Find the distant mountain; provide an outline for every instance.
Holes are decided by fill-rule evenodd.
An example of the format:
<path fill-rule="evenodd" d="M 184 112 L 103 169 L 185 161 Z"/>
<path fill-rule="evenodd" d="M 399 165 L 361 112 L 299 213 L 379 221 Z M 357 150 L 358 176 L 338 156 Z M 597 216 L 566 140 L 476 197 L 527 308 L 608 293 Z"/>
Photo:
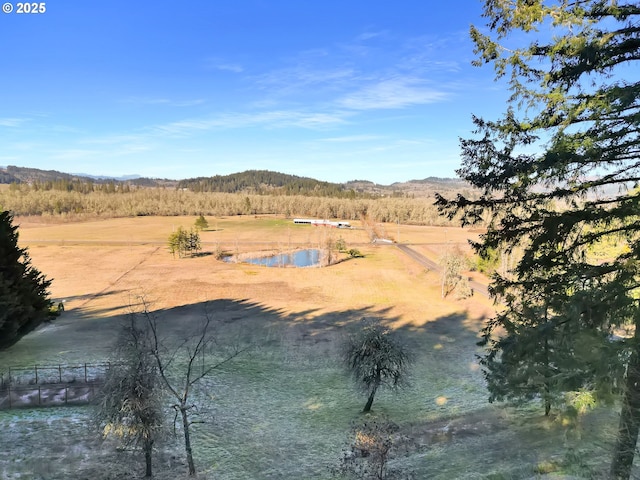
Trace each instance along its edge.
<path fill-rule="evenodd" d="M 131 175 L 118 177 L 98 176 L 81 173 L 66 173 L 54 170 L 43 170 L 34 168 L 11 166 L 0 167 L 0 183 L 49 183 L 59 182 L 82 183 L 96 183 L 100 184 L 109 183 L 123 183 L 142 186 L 166 186 L 175 187 L 177 182 L 174 180 L 158 179 L 150 179 L 142 177 L 138 175 Z"/>
<path fill-rule="evenodd" d="M 73 173 L 72 175 L 84 178 L 90 178 L 96 180 L 107 180 L 126 181 L 133 180 L 141 178 L 141 176 L 136 174 L 130 175 L 126 175 L 117 177 L 107 176 L 99 176 L 82 173 Z"/>
<path fill-rule="evenodd" d="M 52 170 L 44 170 L 32 168 L 11 166 L 0 167 L 0 183 L 26 183 L 38 181 L 42 182 L 47 181 L 52 181 L 65 180 L 70 181 L 82 178 L 75 175 L 65 173 Z"/>
<path fill-rule="evenodd" d="M 431 177 L 386 185 L 377 184 L 367 180 L 354 180 L 343 183 L 334 183 L 266 170 L 252 170 L 226 175 L 216 175 L 209 177 L 199 177 L 180 180 L 146 178 L 134 175 L 116 177 L 98 176 L 81 173 L 67 173 L 56 171 L 14 166 L 0 167 L 0 183 L 28 183 L 55 184 L 51 188 L 63 187 L 69 190 L 69 184 L 121 184 L 145 187 L 159 187 L 187 189 L 196 192 L 217 192 L 263 194 L 322 196 L 332 197 L 353 198 L 388 196 L 413 196 L 417 197 L 432 196 L 434 192 L 446 193 L 467 191 L 471 188 L 467 183 L 459 179 Z"/>
<path fill-rule="evenodd" d="M 473 189 L 470 184 L 465 181 L 458 178 L 428 177 L 424 179 L 416 179 L 405 182 L 396 182 L 390 186 L 403 192 L 417 197 L 424 196 L 432 196 L 437 192 L 446 196 L 452 193 L 460 193 L 464 192 L 468 195 Z"/>

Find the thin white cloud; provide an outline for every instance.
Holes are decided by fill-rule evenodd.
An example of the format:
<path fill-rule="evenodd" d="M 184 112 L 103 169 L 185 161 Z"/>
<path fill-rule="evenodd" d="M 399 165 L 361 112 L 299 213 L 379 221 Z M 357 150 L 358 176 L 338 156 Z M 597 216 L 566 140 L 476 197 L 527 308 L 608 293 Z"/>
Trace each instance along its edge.
<path fill-rule="evenodd" d="M 24 118 L 0 118 L 0 127 L 18 127 L 20 126 L 29 120 L 30 119 Z"/>
<path fill-rule="evenodd" d="M 258 87 L 280 95 L 304 90 L 310 87 L 315 89 L 324 88 L 335 89 L 352 81 L 356 73 L 352 68 L 314 68 L 304 65 L 297 65 L 292 67 L 274 70 L 254 78 Z"/>
<path fill-rule="evenodd" d="M 416 105 L 420 105 L 445 101 L 448 97 L 447 92 L 430 87 L 425 80 L 413 77 L 393 77 L 365 87 L 358 91 L 344 97 L 339 102 L 340 106 L 355 110 L 388 109 L 398 109 Z"/>
<path fill-rule="evenodd" d="M 269 128 L 291 127 L 312 128 L 321 128 L 346 123 L 346 113 L 342 112 L 331 113 L 315 112 L 307 112 L 291 110 L 277 110 L 254 113 L 239 113 L 225 114 L 213 117 L 201 119 L 189 119 L 151 127 L 148 132 L 159 135 L 186 136 L 200 132 L 210 130 L 253 127 L 258 126 Z"/>
<path fill-rule="evenodd" d="M 94 150 L 74 148 L 69 149 L 57 150 L 48 157 L 52 160 L 62 160 L 66 161 L 73 160 L 82 160 L 86 159 L 90 157 L 94 157 L 103 153 L 103 151 L 99 150 Z"/>
<path fill-rule="evenodd" d="M 240 64 L 232 63 L 228 63 L 224 64 L 218 64 L 214 66 L 217 70 L 227 71 L 235 73 L 241 73 L 245 70 L 244 69 Z"/>
<path fill-rule="evenodd" d="M 174 107 L 188 107 L 198 105 L 203 103 L 206 101 L 203 99 L 179 100 L 173 100 L 165 98 L 158 98 L 136 97 L 129 97 L 121 101 L 124 103 L 140 105 L 164 105 Z"/>
<path fill-rule="evenodd" d="M 352 135 L 350 136 L 331 137 L 321 139 L 319 140 L 323 142 L 338 143 L 363 142 L 378 140 L 386 138 L 382 136 L 370 135 Z"/>
<path fill-rule="evenodd" d="M 203 64 L 204 68 L 208 70 L 216 70 L 225 71 L 233 73 L 242 73 L 245 69 L 242 64 L 223 58 L 214 56 L 213 57 L 203 58 Z"/>
<path fill-rule="evenodd" d="M 356 37 L 356 41 L 366 41 L 377 37 L 386 36 L 388 33 L 388 31 L 384 30 L 380 31 L 374 32 L 365 32 L 361 34 Z"/>

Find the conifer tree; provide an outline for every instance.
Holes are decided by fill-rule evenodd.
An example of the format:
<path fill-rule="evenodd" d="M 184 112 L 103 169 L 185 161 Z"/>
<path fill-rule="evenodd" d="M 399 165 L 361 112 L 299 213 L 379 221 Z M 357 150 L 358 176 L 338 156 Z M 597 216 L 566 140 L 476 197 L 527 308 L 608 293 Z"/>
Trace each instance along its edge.
<path fill-rule="evenodd" d="M 494 275 L 491 291 L 506 306 L 505 313 L 495 317 L 484 332 L 487 354 L 482 361 L 494 398 L 516 395 L 539 361 L 544 366 L 538 389 L 560 392 L 577 388 L 591 388 L 596 397 L 622 390 L 622 404 L 618 438 L 611 467 L 611 478 L 630 478 L 640 424 L 640 224 L 638 220 L 640 198 L 640 140 L 640 84 L 637 73 L 640 56 L 640 6 L 637 2 L 601 0 L 557 1 L 533 0 L 485 0 L 486 29 L 471 28 L 479 64 L 493 64 L 497 77 L 508 80 L 512 94 L 502 119 L 490 121 L 475 117 L 475 138 L 461 140 L 463 163 L 458 175 L 483 191 L 479 199 L 460 197 L 450 202 L 440 196 L 436 203 L 451 216 L 460 214 L 464 224 L 479 222 L 484 214 L 490 218 L 488 230 L 476 247 L 481 256 L 492 250 L 511 252 L 522 248 L 522 256 L 513 271 Z M 635 336 L 616 342 L 610 341 L 616 327 L 630 325 Z M 603 260 L 592 254 L 609 241 L 622 246 Z"/>
<path fill-rule="evenodd" d="M 205 217 L 202 214 L 196 219 L 195 224 L 196 231 L 200 231 L 205 230 L 209 228 L 209 224 Z"/>
<path fill-rule="evenodd" d="M 344 345 L 342 354 L 346 368 L 351 375 L 358 388 L 369 396 L 363 410 L 364 414 L 370 411 L 376 394 L 380 387 L 385 387 L 395 390 L 407 384 L 412 359 L 409 350 L 388 327 L 381 325 L 378 320 L 363 320 L 360 329 L 348 337 Z"/>
<path fill-rule="evenodd" d="M 13 225 L 13 215 L 8 211 L 1 211 L 0 216 L 0 346 L 8 346 L 18 341 L 21 337 L 35 328 L 51 316 L 50 309 L 52 305 L 48 290 L 51 280 L 47 279 L 41 272 L 31 265 L 31 261 L 26 248 L 18 247 L 18 227 Z"/>

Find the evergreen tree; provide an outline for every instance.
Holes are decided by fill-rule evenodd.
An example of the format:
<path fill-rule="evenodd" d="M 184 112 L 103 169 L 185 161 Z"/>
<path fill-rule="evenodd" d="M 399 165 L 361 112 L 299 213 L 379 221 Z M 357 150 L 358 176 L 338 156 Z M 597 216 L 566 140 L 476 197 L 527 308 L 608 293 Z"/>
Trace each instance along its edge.
<path fill-rule="evenodd" d="M 200 231 L 205 230 L 209 228 L 209 224 L 205 217 L 201 214 L 196 220 L 195 223 L 195 227 L 197 231 Z"/>
<path fill-rule="evenodd" d="M 168 243 L 169 251 L 174 257 L 177 252 L 180 258 L 189 254 L 193 256 L 200 252 L 201 248 L 201 240 L 198 232 L 192 228 L 190 231 L 186 231 L 181 225 L 169 236 Z"/>
<path fill-rule="evenodd" d="M 595 0 L 570 2 L 535 0 L 486 0 L 484 10 L 488 29 L 486 34 L 472 26 L 471 33 L 479 57 L 476 64 L 493 63 L 498 78 L 508 78 L 512 94 L 506 113 L 496 122 L 475 118 L 476 138 L 461 140 L 463 163 L 458 175 L 483 191 L 479 199 L 458 198 L 450 202 L 439 196 L 437 204 L 452 216 L 460 212 L 464 224 L 475 223 L 490 216 L 488 231 L 475 247 L 485 257 L 492 249 L 509 253 L 520 247 L 523 253 L 513 271 L 493 275 L 492 291 L 506 306 L 506 313 L 497 316 L 484 332 L 488 352 L 483 361 L 492 394 L 497 398 L 516 393 L 539 362 L 542 378 L 535 389 L 563 390 L 592 387 L 595 396 L 622 390 L 623 396 L 618 439 L 611 468 L 611 477 L 629 479 L 640 425 L 640 307 L 637 300 L 640 283 L 640 224 L 638 218 L 640 191 L 629 187 L 640 184 L 640 83 L 633 74 L 640 56 L 640 7 L 636 2 Z M 603 243 L 613 241 L 625 246 L 605 260 L 592 255 Z M 615 328 L 630 323 L 635 336 L 616 342 L 609 341 Z M 588 356 L 581 348 L 584 343 L 590 346 Z"/>
<path fill-rule="evenodd" d="M 48 288 L 52 282 L 31 265 L 31 261 L 26 248 L 18 247 L 18 227 L 13 225 L 13 215 L 8 211 L 1 211 L 0 216 L 0 346 L 4 347 L 12 344 L 39 325 L 51 315 L 50 310 L 52 303 L 49 297 Z"/>
<path fill-rule="evenodd" d="M 406 384 L 411 363 L 411 358 L 408 350 L 391 331 L 389 328 L 383 326 L 377 321 L 363 321 L 361 329 L 349 336 L 343 348 L 343 358 L 347 369 L 352 376 L 358 388 L 369 396 L 362 412 L 370 412 L 376 393 L 380 387 L 385 386 L 392 389 L 396 389 Z"/>

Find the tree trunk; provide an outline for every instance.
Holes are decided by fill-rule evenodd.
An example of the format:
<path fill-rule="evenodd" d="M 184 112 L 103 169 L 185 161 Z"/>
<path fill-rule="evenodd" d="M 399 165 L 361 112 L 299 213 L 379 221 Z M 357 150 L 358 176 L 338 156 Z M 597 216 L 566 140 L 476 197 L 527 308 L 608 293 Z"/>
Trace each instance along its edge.
<path fill-rule="evenodd" d="M 633 348 L 627 369 L 626 387 L 623 398 L 620 417 L 618 437 L 614 452 L 610 475 L 613 480 L 629 480 L 631 473 L 640 424 L 640 317 L 635 320 L 635 332 L 633 340 Z"/>
<path fill-rule="evenodd" d="M 373 386 L 367 402 L 363 410 L 363 413 L 368 413 L 371 409 L 377 389 L 381 383 L 381 374 L 379 369 L 376 365 L 376 375 L 375 382 Z"/>
<path fill-rule="evenodd" d="M 370 411 L 374 400 L 374 398 L 377 388 L 373 388 L 370 394 L 367 402 L 363 410 L 363 413 L 366 413 Z"/>
<path fill-rule="evenodd" d="M 187 458 L 189 474 L 191 476 L 195 476 L 196 471 L 193 459 L 192 450 L 190 439 L 189 424 L 187 412 L 187 408 L 181 405 L 180 410 L 182 418 L 184 435 L 185 441 L 185 450 Z"/>
<path fill-rule="evenodd" d="M 550 378 L 549 380 L 550 374 L 549 370 L 550 368 L 549 351 L 549 347 L 548 338 L 545 333 L 544 345 L 545 359 L 545 370 L 544 374 L 545 378 L 544 385 L 544 394 L 545 412 L 545 416 L 549 416 L 551 408 L 551 398 Z M 547 309 L 545 305 L 545 324 L 547 320 Z"/>
<path fill-rule="evenodd" d="M 153 440 L 146 439 L 144 443 L 144 448 L 146 467 L 145 477 L 153 477 L 152 470 L 152 452 Z"/>

